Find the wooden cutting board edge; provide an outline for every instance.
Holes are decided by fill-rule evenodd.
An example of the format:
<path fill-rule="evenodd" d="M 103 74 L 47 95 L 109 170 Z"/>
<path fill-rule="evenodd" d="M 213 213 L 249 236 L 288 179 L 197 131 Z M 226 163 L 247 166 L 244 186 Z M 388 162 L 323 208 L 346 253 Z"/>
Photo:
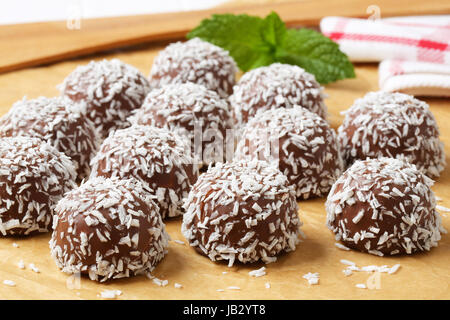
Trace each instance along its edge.
<path fill-rule="evenodd" d="M 183 12 L 81 20 L 84 30 L 67 30 L 65 21 L 4 26 L 0 26 L 0 43 L 10 47 L 9 53 L 23 48 L 37 47 L 31 54 L 25 49 L 22 54 L 9 61 L 7 56 L 0 59 L 0 73 L 41 65 L 109 50 L 164 40 L 180 40 L 203 19 L 208 17 L 215 13 L 247 13 L 253 15 L 263 16 L 272 11 L 276 11 L 289 27 L 308 26 L 317 26 L 321 18 L 326 15 L 339 15 L 355 17 L 367 17 L 366 9 L 373 0 L 343 0 L 339 1 L 327 0 L 308 0 L 304 1 L 259 5 L 223 6 L 212 9 Z M 425 2 L 421 0 L 397 0 L 395 4 L 388 0 L 378 0 L 377 4 L 380 8 L 382 17 L 422 14 L 441 14 L 450 13 L 450 2 L 444 3 L 439 0 L 429 0 Z M 42 51 L 38 49 L 39 43 L 46 44 L 56 43 L 55 48 L 49 50 L 41 47 Z M 6 39 L 18 37 L 19 46 Z"/>

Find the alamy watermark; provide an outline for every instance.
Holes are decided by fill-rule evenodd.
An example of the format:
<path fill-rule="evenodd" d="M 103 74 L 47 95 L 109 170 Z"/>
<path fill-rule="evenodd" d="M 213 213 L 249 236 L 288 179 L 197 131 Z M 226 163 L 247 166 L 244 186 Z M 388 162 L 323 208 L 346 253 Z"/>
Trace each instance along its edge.
<path fill-rule="evenodd" d="M 187 144 L 185 150 L 186 154 L 193 160 L 194 164 L 201 166 L 206 164 L 220 162 L 230 162 L 235 159 L 236 151 L 236 146 L 240 145 L 239 156 L 245 158 L 249 157 L 267 161 L 274 165 L 278 165 L 280 157 L 280 140 L 278 130 L 269 130 L 265 128 L 252 130 L 252 136 L 241 136 L 243 130 L 235 129 L 226 129 L 225 133 L 216 128 L 210 128 L 204 129 L 202 125 L 199 121 L 194 121 L 193 133 L 186 130 L 179 130 L 175 133 L 186 140 Z"/>
<path fill-rule="evenodd" d="M 67 14 L 66 25 L 67 29 L 72 30 L 80 30 L 81 28 L 82 10 L 82 6 L 80 1 L 71 1 L 73 2 L 69 4 L 67 8 Z"/>
<path fill-rule="evenodd" d="M 379 6 L 377 5 L 369 5 L 366 10 L 366 13 L 370 15 L 367 19 L 372 21 L 376 21 L 381 19 L 381 10 Z"/>

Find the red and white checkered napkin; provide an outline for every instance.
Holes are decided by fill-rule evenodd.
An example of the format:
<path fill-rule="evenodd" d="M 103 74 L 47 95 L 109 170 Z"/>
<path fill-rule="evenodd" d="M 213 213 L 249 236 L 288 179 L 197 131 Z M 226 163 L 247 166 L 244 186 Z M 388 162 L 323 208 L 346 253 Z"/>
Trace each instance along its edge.
<path fill-rule="evenodd" d="M 450 96 L 450 15 L 445 16 L 427 16 L 392 18 L 374 20 L 356 19 L 340 17 L 326 17 L 320 22 L 321 32 L 338 43 L 341 50 L 347 54 L 353 62 L 382 62 L 379 67 L 380 89 L 388 91 L 401 91 L 416 95 Z"/>
<path fill-rule="evenodd" d="M 379 86 L 381 90 L 391 92 L 398 91 L 416 96 L 443 96 L 450 97 L 450 64 L 443 64 L 389 59 L 381 62 L 379 66 Z"/>

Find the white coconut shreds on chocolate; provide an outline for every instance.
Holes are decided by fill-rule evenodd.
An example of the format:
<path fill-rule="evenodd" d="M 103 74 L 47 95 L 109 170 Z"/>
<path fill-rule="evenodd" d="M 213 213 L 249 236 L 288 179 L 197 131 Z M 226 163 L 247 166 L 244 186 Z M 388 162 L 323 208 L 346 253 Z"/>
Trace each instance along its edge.
<path fill-rule="evenodd" d="M 176 131 L 187 138 L 191 140 L 191 150 L 200 164 L 207 164 L 218 161 L 222 163 L 225 159 L 226 145 L 226 137 L 227 129 L 233 128 L 233 122 L 232 117 L 227 100 L 223 99 L 215 92 L 201 85 L 190 83 L 184 83 L 180 84 L 170 84 L 153 90 L 147 95 L 141 108 L 136 110 L 134 114 L 129 120 L 132 124 L 150 125 L 167 128 L 172 131 Z"/>
<path fill-rule="evenodd" d="M 427 251 L 436 246 L 441 238 L 441 232 L 445 232 L 441 224 L 441 219 L 435 208 L 436 204 L 434 194 L 430 187 L 434 182 L 411 164 L 403 160 L 391 158 L 381 158 L 377 159 L 358 160 L 337 180 L 329 194 L 326 202 L 327 220 L 327 226 L 334 232 L 337 241 L 341 241 L 346 247 L 380 256 L 386 255 L 409 254 L 420 251 Z"/>
<path fill-rule="evenodd" d="M 210 166 L 207 172 L 201 175 L 185 201 L 186 212 L 183 216 L 182 233 L 195 250 L 208 257 L 213 261 L 228 260 L 228 265 L 232 266 L 235 261 L 249 263 L 261 260 L 266 263 L 275 262 L 278 254 L 295 250 L 302 234 L 300 228 L 302 224 L 297 214 L 298 208 L 293 187 L 289 185 L 286 177 L 275 167 L 264 161 L 253 160 L 228 163 L 218 163 L 214 166 Z"/>
<path fill-rule="evenodd" d="M 387 157 L 404 158 L 414 164 L 431 178 L 438 178 L 445 165 L 445 156 L 443 144 L 439 139 L 439 131 L 436 121 L 427 104 L 409 95 L 399 93 L 371 92 L 364 97 L 356 100 L 353 106 L 345 112 L 345 120 L 338 130 L 338 135 L 344 158 L 348 166 L 358 159 L 363 160 L 367 158 Z"/>
<path fill-rule="evenodd" d="M 67 76 L 62 84 L 58 86 L 62 95 L 66 96 L 76 102 L 82 102 L 84 105 L 86 117 L 93 122 L 103 137 L 106 137 L 110 131 L 111 131 L 129 126 L 127 118 L 132 110 L 139 108 L 150 89 L 148 79 L 136 68 L 117 59 L 112 60 L 92 61 L 88 64 L 83 66 L 78 66 L 72 73 Z"/>
<path fill-rule="evenodd" d="M 182 206 L 182 199 L 188 195 L 190 189 L 198 177 L 198 168 L 190 155 L 188 142 L 167 129 L 148 126 L 135 125 L 128 128 L 115 131 L 103 142 L 98 153 L 93 159 L 91 164 L 92 168 L 91 178 L 97 176 L 127 178 L 134 178 L 148 184 L 156 196 L 155 200 L 160 208 L 160 213 L 163 218 L 179 216 L 183 213 Z"/>
<path fill-rule="evenodd" d="M 53 223 L 54 230 L 50 242 L 51 254 L 57 265 L 63 272 L 71 274 L 78 273 L 87 274 L 90 279 L 102 282 L 111 279 L 117 279 L 151 272 L 159 261 L 163 259 L 167 251 L 169 237 L 165 230 L 165 226 L 160 216 L 158 207 L 152 199 L 153 197 L 145 185 L 134 179 L 125 179 L 97 177 L 90 179 L 78 188 L 70 192 L 58 203 Z"/>
<path fill-rule="evenodd" d="M 313 197 L 319 197 L 327 194 L 336 180 L 343 173 L 344 166 L 335 132 L 326 121 L 316 114 L 298 106 L 287 109 L 283 107 L 260 112 L 247 123 L 236 149 L 235 158 L 242 159 L 255 158 L 268 161 L 278 166 L 281 172 L 286 175 L 290 184 L 294 185 L 297 198 L 307 199 Z"/>
<path fill-rule="evenodd" d="M 47 143 L 37 138 L 26 137 L 0 138 L 0 235 L 28 235 L 40 232 L 48 232 L 51 225 L 54 207 L 65 193 L 76 187 L 76 172 L 71 159 Z"/>
<path fill-rule="evenodd" d="M 300 67 L 286 64 L 274 63 L 269 66 L 257 68 L 248 72 L 243 75 L 235 86 L 233 93 L 230 97 L 230 101 L 237 126 L 241 127 L 260 110 L 264 111 L 269 109 L 282 107 L 289 108 L 298 105 L 303 107 L 325 119 L 327 114 L 327 109 L 323 100 L 325 96 L 323 89 L 315 79 L 314 75 L 310 74 Z"/>
<path fill-rule="evenodd" d="M 221 97 L 226 98 L 232 93 L 237 69 L 236 63 L 226 50 L 198 38 L 194 38 L 185 42 L 177 42 L 169 45 L 156 56 L 150 74 L 150 83 L 152 88 L 160 87 L 166 84 L 192 82 L 203 85 L 209 89 L 217 92 Z"/>
<path fill-rule="evenodd" d="M 78 174 L 79 181 L 88 176 L 90 172 L 89 162 L 96 153 L 100 144 L 100 137 L 91 121 L 82 115 L 80 107 L 69 99 L 62 97 L 47 98 L 45 97 L 38 97 L 40 98 L 29 100 L 24 99 L 15 103 L 8 113 L 0 119 L 0 137 L 28 136 L 39 138 L 47 142 L 72 159 Z"/>

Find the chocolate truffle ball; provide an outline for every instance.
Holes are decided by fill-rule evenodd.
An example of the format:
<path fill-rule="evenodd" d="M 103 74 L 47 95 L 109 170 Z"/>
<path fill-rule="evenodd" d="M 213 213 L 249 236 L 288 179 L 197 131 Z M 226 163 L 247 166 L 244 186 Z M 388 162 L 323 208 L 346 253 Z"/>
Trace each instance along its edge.
<path fill-rule="evenodd" d="M 237 67 L 235 62 L 228 52 L 221 48 L 198 38 L 194 38 L 188 41 L 172 43 L 159 53 L 155 59 L 150 74 L 150 83 L 153 89 L 166 84 L 192 82 L 203 85 L 209 89 L 217 92 L 221 97 L 226 98 L 232 93 Z"/>
<path fill-rule="evenodd" d="M 326 202 L 327 218 L 327 226 L 334 232 L 336 239 L 350 248 L 379 256 L 401 254 L 411 254 L 415 252 L 429 250 L 436 245 L 440 239 L 441 219 L 435 208 L 435 197 L 430 187 L 433 182 L 413 165 L 403 160 L 383 157 L 378 159 L 358 160 L 337 180 L 329 194 Z"/>
<path fill-rule="evenodd" d="M 40 232 L 48 232 L 52 219 L 54 207 L 65 193 L 76 187 L 76 173 L 72 160 L 47 143 L 37 138 L 23 137 L 0 138 L 0 231 L 2 235 L 28 235 Z"/>
<path fill-rule="evenodd" d="M 201 175 L 189 194 L 185 202 L 186 212 L 183 217 L 182 232 L 190 244 L 200 253 L 208 257 L 213 261 L 228 260 L 228 265 L 232 266 L 235 261 L 249 263 L 261 260 L 266 263 L 275 262 L 278 254 L 295 250 L 296 246 L 300 241 L 299 237 L 302 233 L 299 228 L 302 224 L 297 213 L 298 209 L 294 189 L 289 185 L 286 177 L 275 167 L 264 161 L 254 160 L 226 163 L 218 163 L 214 166 L 210 166 L 207 172 Z"/>
<path fill-rule="evenodd" d="M 125 129 L 118 130 L 110 135 L 102 144 L 98 153 L 92 161 L 92 169 L 91 178 L 97 176 L 127 178 L 135 178 L 147 184 L 156 196 L 155 202 L 160 206 L 160 213 L 163 218 L 182 215 L 182 199 L 187 196 L 191 187 L 198 178 L 198 169 L 189 153 L 188 145 L 186 141 L 166 129 L 148 126 L 140 126 L 136 125 Z"/>
<path fill-rule="evenodd" d="M 328 123 L 316 114 L 298 106 L 288 109 L 283 107 L 260 112 L 248 122 L 243 132 L 243 138 L 239 141 L 235 155 L 236 159 L 255 158 L 272 162 L 287 176 L 289 183 L 294 186 L 297 198 L 307 199 L 315 196 L 319 197 L 327 194 L 336 180 L 341 174 L 344 168 L 335 132 L 330 127 Z"/>
<path fill-rule="evenodd" d="M 130 122 L 134 124 L 149 125 L 166 128 L 188 138 L 191 143 L 191 149 L 197 161 L 201 164 L 208 164 L 218 161 L 223 163 L 226 153 L 226 137 L 227 129 L 233 128 L 233 121 L 228 102 L 213 91 L 201 85 L 190 83 L 178 84 L 165 85 L 159 89 L 155 89 L 150 92 L 145 99 L 142 107 L 136 111 L 134 115 L 130 118 Z"/>
<path fill-rule="evenodd" d="M 123 179 L 97 177 L 89 180 L 76 189 L 67 194 L 57 205 L 53 226 L 54 230 L 50 242 L 51 254 L 59 268 L 64 272 L 72 274 L 76 273 L 87 274 L 90 279 L 102 282 L 111 279 L 117 279 L 151 272 L 159 261 L 163 259 L 167 251 L 169 237 L 166 231 L 157 207 L 145 186 L 135 179 Z"/>
<path fill-rule="evenodd" d="M 323 118 L 326 118 L 327 109 L 323 100 L 325 96 L 321 87 L 313 75 L 307 72 L 298 66 L 276 63 L 271 65 L 254 69 L 244 74 L 234 87 L 234 93 L 229 97 L 237 126 L 241 127 L 260 110 L 264 111 L 269 109 L 283 107 L 290 108 L 297 104 L 317 114 Z"/>
<path fill-rule="evenodd" d="M 344 121 L 338 130 L 338 137 L 342 148 L 345 161 L 349 165 L 358 159 L 385 157 L 403 158 L 414 164 L 431 178 L 438 178 L 445 165 L 445 157 L 443 144 L 439 139 L 439 131 L 436 121 L 427 104 L 408 95 L 399 93 L 371 92 L 364 97 L 356 100 L 353 106 L 346 112 Z"/>
<path fill-rule="evenodd" d="M 130 124 L 126 120 L 132 110 L 139 108 L 150 89 L 148 80 L 142 73 L 132 66 L 124 63 L 117 59 L 112 60 L 92 61 L 87 65 L 77 67 L 64 81 L 59 87 L 61 94 L 76 102 L 82 102 L 85 107 L 84 111 L 87 118 L 91 120 L 98 129 L 102 136 L 106 137 L 110 131 L 126 127 Z"/>
<path fill-rule="evenodd" d="M 32 100 L 23 100 L 15 103 L 10 111 L 0 119 L 0 137 L 28 136 L 39 138 L 47 142 L 53 146 L 59 151 L 64 153 L 73 160 L 79 179 L 80 180 L 88 176 L 90 172 L 89 162 L 96 153 L 100 143 L 100 137 L 92 123 L 82 115 L 80 107 L 70 100 L 62 97 L 48 98 L 44 97 L 40 97 Z"/>

